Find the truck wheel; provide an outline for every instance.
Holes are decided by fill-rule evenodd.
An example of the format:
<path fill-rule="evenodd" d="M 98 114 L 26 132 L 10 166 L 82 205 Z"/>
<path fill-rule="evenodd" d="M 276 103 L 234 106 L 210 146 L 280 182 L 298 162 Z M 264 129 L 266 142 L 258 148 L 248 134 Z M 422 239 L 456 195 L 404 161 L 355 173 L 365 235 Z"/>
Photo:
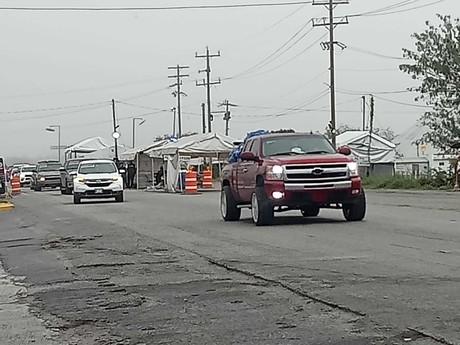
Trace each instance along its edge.
<path fill-rule="evenodd" d="M 257 226 L 269 225 L 273 222 L 274 216 L 274 210 L 265 194 L 264 188 L 256 188 L 256 191 L 252 194 L 251 201 L 251 210 L 252 218 L 254 222 Z"/>
<path fill-rule="evenodd" d="M 123 193 L 119 194 L 115 196 L 115 201 L 118 202 L 122 202 L 124 201 L 124 197 Z"/>
<path fill-rule="evenodd" d="M 41 186 L 37 185 L 34 186 L 34 191 L 41 191 L 42 190 Z"/>
<path fill-rule="evenodd" d="M 224 186 L 221 192 L 220 201 L 220 206 L 222 218 L 226 221 L 238 221 L 241 216 L 241 209 L 237 207 L 237 203 L 232 194 L 230 186 Z"/>
<path fill-rule="evenodd" d="M 80 204 L 81 202 L 81 196 L 78 194 L 74 194 L 73 199 L 74 204 Z"/>
<path fill-rule="evenodd" d="M 302 209 L 301 210 L 302 216 L 305 217 L 315 217 L 319 215 L 320 209 L 318 206 L 309 206 Z"/>
<path fill-rule="evenodd" d="M 357 202 L 352 204 L 344 204 L 342 209 L 343 213 L 344 216 L 347 221 L 360 221 L 364 219 L 366 212 L 366 200 L 364 191 L 362 191 L 362 193 L 357 198 Z"/>

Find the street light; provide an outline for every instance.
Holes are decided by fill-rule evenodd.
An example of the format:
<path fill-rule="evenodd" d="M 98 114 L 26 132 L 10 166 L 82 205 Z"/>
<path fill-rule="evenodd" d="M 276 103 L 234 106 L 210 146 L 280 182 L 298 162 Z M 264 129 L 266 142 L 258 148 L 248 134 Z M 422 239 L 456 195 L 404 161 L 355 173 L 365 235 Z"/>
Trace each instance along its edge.
<path fill-rule="evenodd" d="M 135 124 L 136 120 L 140 121 L 138 125 L 140 126 L 141 125 L 146 122 L 145 121 L 145 120 L 141 118 L 136 117 L 132 119 L 132 132 L 133 130 L 132 139 L 132 146 L 134 149 L 135 145 L 135 135 L 136 133 L 135 128 Z"/>
<path fill-rule="evenodd" d="M 51 125 L 46 128 L 46 131 L 51 132 L 56 132 L 56 128 L 57 129 L 58 135 L 58 148 L 57 146 L 58 152 L 58 161 L 61 162 L 61 132 L 60 130 L 61 126 L 59 125 Z"/>

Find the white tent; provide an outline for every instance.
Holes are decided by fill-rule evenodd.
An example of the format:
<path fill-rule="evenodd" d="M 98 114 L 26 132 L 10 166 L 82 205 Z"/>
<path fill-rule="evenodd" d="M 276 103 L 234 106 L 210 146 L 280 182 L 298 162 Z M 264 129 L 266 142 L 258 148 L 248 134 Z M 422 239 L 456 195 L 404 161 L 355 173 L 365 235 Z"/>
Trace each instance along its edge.
<path fill-rule="evenodd" d="M 147 154 L 152 157 L 155 156 L 176 155 L 176 154 L 193 157 L 216 157 L 227 154 L 231 151 L 234 146 L 233 143 L 236 139 L 217 133 L 207 133 L 203 134 L 200 134 L 184 137 L 175 142 L 172 142 L 158 148 L 146 151 Z"/>
<path fill-rule="evenodd" d="M 105 158 L 113 158 L 115 155 L 115 148 L 113 144 L 105 139 L 101 137 L 92 137 L 94 138 L 89 138 L 82 141 L 69 147 L 65 151 L 66 157 L 73 158 L 71 157 Z M 125 150 L 124 146 L 118 145 L 118 153 L 122 152 Z"/>
<path fill-rule="evenodd" d="M 368 131 L 347 131 L 337 136 L 337 146 L 348 146 L 352 152 L 352 154 L 357 161 L 362 166 L 368 166 L 372 173 L 383 174 L 393 174 L 396 156 L 396 145 L 372 132 L 372 137 Z"/>
<path fill-rule="evenodd" d="M 234 147 L 233 143 L 236 139 L 217 133 L 205 133 L 181 138 L 177 142 L 172 142 L 160 147 L 145 151 L 150 157 L 162 157 L 167 162 L 166 167 L 166 189 L 169 191 L 175 191 L 180 178 L 180 171 L 186 170 L 191 158 L 214 158 L 218 159 L 223 156 L 227 157 L 230 152 Z"/>

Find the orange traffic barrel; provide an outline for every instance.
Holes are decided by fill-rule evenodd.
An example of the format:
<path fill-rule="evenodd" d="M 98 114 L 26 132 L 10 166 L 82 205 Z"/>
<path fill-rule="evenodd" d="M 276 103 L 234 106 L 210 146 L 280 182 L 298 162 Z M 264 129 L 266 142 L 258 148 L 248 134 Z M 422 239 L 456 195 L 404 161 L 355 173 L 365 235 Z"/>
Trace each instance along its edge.
<path fill-rule="evenodd" d="M 194 171 L 187 171 L 185 174 L 185 192 L 186 194 L 193 193 L 197 193 L 197 173 Z"/>
<path fill-rule="evenodd" d="M 206 169 L 203 173 L 202 187 L 205 188 L 213 188 L 212 177 L 212 172 L 210 169 Z"/>
<path fill-rule="evenodd" d="M 14 175 L 11 180 L 12 194 L 17 194 L 21 193 L 20 182 L 20 176 L 16 175 Z"/>

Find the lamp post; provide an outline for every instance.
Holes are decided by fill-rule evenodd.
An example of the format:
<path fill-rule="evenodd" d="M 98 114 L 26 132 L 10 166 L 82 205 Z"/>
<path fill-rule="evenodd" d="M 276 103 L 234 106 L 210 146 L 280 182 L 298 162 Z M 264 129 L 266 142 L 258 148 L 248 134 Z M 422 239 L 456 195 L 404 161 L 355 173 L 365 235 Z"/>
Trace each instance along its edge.
<path fill-rule="evenodd" d="M 58 152 L 58 161 L 61 162 L 61 129 L 60 131 L 61 126 L 59 125 L 51 125 L 46 128 L 46 131 L 51 132 L 56 132 L 57 129 L 58 135 L 58 148 L 57 146 Z"/>
<path fill-rule="evenodd" d="M 140 126 L 141 125 L 146 122 L 145 121 L 145 120 L 141 118 L 137 117 L 136 117 L 132 119 L 132 147 L 134 148 L 136 143 L 135 138 L 136 133 L 135 128 L 135 124 L 136 120 L 139 121 L 140 121 L 138 125 Z"/>

